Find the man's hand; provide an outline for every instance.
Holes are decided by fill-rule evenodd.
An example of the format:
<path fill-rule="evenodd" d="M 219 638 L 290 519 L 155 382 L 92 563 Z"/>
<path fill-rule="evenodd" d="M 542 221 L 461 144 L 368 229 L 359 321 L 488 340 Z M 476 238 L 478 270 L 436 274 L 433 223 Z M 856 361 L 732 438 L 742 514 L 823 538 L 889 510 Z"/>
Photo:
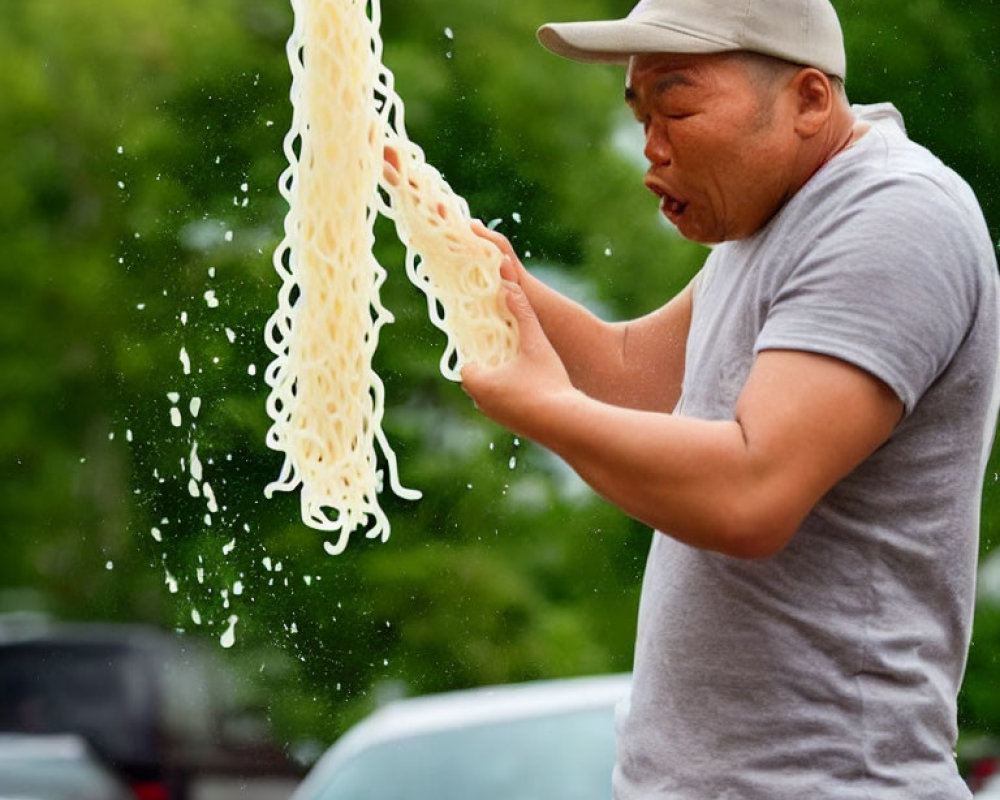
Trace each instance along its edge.
<path fill-rule="evenodd" d="M 516 319 L 519 331 L 520 346 L 517 357 L 500 368 L 488 370 L 474 364 L 467 364 L 461 371 L 462 386 L 482 413 L 515 432 L 530 438 L 539 439 L 547 423 L 546 409 L 554 397 L 575 391 L 560 358 L 548 340 L 526 295 L 517 283 L 506 281 L 503 285 L 504 300 Z M 514 270 L 507 255 L 503 260 L 508 272 Z"/>
<path fill-rule="evenodd" d="M 514 250 L 508 239 L 502 234 L 487 227 L 479 220 L 473 220 L 472 225 L 473 232 L 491 242 L 500 250 L 504 257 L 500 270 L 502 278 L 523 287 L 528 272 Z"/>

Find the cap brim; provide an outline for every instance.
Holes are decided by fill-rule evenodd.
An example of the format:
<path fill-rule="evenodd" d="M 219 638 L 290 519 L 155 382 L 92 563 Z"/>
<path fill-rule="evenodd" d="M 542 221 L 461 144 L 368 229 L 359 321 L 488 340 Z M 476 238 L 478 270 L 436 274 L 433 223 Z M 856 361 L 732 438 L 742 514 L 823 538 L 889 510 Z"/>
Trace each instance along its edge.
<path fill-rule="evenodd" d="M 723 52 L 740 48 L 735 43 L 709 39 L 663 26 L 625 19 L 609 21 L 594 21 L 546 24 L 539 28 L 536 35 L 540 43 L 548 50 L 558 55 L 575 61 L 591 63 L 626 64 L 631 56 L 646 53 L 688 53 L 695 54 Z"/>

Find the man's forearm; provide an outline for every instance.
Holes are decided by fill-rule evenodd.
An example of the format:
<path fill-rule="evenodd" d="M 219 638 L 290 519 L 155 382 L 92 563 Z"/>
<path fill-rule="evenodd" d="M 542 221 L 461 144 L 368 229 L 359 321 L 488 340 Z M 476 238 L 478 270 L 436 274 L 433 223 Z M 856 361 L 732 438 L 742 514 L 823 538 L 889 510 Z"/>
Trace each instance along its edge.
<path fill-rule="evenodd" d="M 524 289 L 511 285 L 505 300 L 518 322 L 522 341 L 515 360 L 488 371 L 474 364 L 463 367 L 463 387 L 486 416 L 560 454 L 596 491 L 629 514 L 686 543 L 742 557 L 773 555 L 785 545 L 809 512 L 826 492 L 886 441 L 901 417 L 903 405 L 892 389 L 866 371 L 844 361 L 817 354 L 792 351 L 764 351 L 757 358 L 742 391 L 731 420 L 712 421 L 616 405 L 595 399 L 573 386 L 566 368 L 544 331 Z"/>
<path fill-rule="evenodd" d="M 540 402 L 525 434 L 557 453 L 598 493 L 631 516 L 690 545 L 742 557 L 758 557 L 772 554 L 785 543 L 800 522 L 800 516 L 770 489 L 765 476 L 757 470 L 738 421 L 709 421 L 619 407 L 591 399 L 578 392 L 567 392 Z"/>
<path fill-rule="evenodd" d="M 616 402 L 616 387 L 621 385 L 624 370 L 623 355 L 624 325 L 605 322 L 581 305 L 559 293 L 525 271 L 520 283 L 534 310 L 545 334 L 562 361 L 574 385 L 587 395 L 608 402 Z"/>

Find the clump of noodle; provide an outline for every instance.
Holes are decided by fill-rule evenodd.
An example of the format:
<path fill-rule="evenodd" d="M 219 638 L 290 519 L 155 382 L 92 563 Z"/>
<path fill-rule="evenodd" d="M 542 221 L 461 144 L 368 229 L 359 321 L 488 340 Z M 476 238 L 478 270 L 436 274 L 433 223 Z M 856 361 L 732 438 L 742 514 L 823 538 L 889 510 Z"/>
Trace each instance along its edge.
<path fill-rule="evenodd" d="M 425 161 L 423 151 L 406 137 L 402 103 L 392 91 L 392 75 L 385 69 L 383 76 L 389 101 L 393 106 L 393 125 L 389 130 L 386 143 L 396 155 L 394 163 L 388 164 L 381 184 L 390 202 L 379 209 L 394 220 L 398 236 L 407 248 L 406 271 L 411 281 L 426 294 L 431 321 L 448 336 L 448 342 L 440 363 L 442 375 L 458 382 L 463 364 L 475 362 L 488 367 L 500 366 L 516 354 L 518 346 L 517 328 L 511 312 L 499 303 L 501 252 L 493 243 L 473 233 L 470 227 L 471 218 L 466 201 L 455 193 L 436 169 Z"/>
<path fill-rule="evenodd" d="M 501 253 L 493 244 L 471 232 L 469 208 L 405 135 L 402 101 L 394 91 L 392 73 L 380 63 L 379 0 L 292 0 L 295 22 L 287 47 L 292 74 L 293 121 L 284 146 L 289 165 L 278 185 L 289 206 L 282 239 L 273 260 L 282 281 L 277 310 L 267 325 L 266 339 L 275 356 L 264 377 L 271 389 L 266 408 L 273 422 L 267 434 L 267 445 L 286 454 L 281 473 L 265 492 L 292 491 L 301 484 L 301 519 L 312 528 L 340 532 L 336 544 L 326 543 L 328 553 L 341 553 L 354 529 L 371 524 L 367 536 L 388 538 L 390 524 L 377 499 L 384 485 L 375 445 L 386 462 L 393 493 L 411 500 L 420 493 L 401 487 L 395 457 L 382 430 L 385 390 L 371 365 L 381 326 L 393 319 L 378 299 L 385 272 L 372 255 L 374 221 L 379 211 L 392 218 L 407 250 L 406 269 L 411 281 L 426 294 L 431 320 L 449 339 L 440 366 L 445 377 L 458 381 L 461 366 L 472 361 L 497 367 L 517 353 L 517 335 L 512 314 L 498 303 Z M 395 155 L 394 166 L 385 166 L 382 155 L 387 145 Z"/>
<path fill-rule="evenodd" d="M 289 163 L 279 187 L 290 207 L 284 223 L 285 236 L 275 253 L 274 264 L 282 279 L 277 310 L 267 325 L 266 339 L 275 356 L 264 377 L 271 388 L 266 407 L 273 422 L 267 434 L 267 445 L 286 454 L 280 475 L 265 491 L 293 491 L 301 482 L 301 516 L 308 526 L 340 534 L 336 543 L 325 543 L 329 553 L 342 552 L 353 529 L 371 523 L 367 536 L 388 538 L 390 524 L 377 499 L 383 487 L 383 472 L 377 465 L 376 442 L 387 464 L 392 491 L 411 500 L 420 494 L 400 486 L 395 458 L 381 427 L 385 399 L 382 382 L 371 367 L 380 328 L 392 319 L 378 298 L 386 274 L 371 255 L 377 186 L 382 167 L 383 118 L 371 108 L 380 61 L 377 23 L 366 16 L 365 3 L 340 0 L 292 0 L 296 20 L 287 47 L 292 76 L 293 121 L 284 146 Z"/>

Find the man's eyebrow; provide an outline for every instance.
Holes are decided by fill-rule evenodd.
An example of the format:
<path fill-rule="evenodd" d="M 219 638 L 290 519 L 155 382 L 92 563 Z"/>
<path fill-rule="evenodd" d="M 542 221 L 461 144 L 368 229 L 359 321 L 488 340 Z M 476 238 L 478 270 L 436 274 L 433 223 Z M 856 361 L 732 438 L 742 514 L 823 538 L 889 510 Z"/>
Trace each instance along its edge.
<path fill-rule="evenodd" d="M 686 73 L 681 71 L 673 71 L 660 76 L 653 85 L 652 90 L 652 95 L 656 97 L 664 93 L 677 86 L 691 86 L 695 84 Z M 635 108 L 639 100 L 638 95 L 631 86 L 626 86 L 624 94 L 625 103 Z"/>

